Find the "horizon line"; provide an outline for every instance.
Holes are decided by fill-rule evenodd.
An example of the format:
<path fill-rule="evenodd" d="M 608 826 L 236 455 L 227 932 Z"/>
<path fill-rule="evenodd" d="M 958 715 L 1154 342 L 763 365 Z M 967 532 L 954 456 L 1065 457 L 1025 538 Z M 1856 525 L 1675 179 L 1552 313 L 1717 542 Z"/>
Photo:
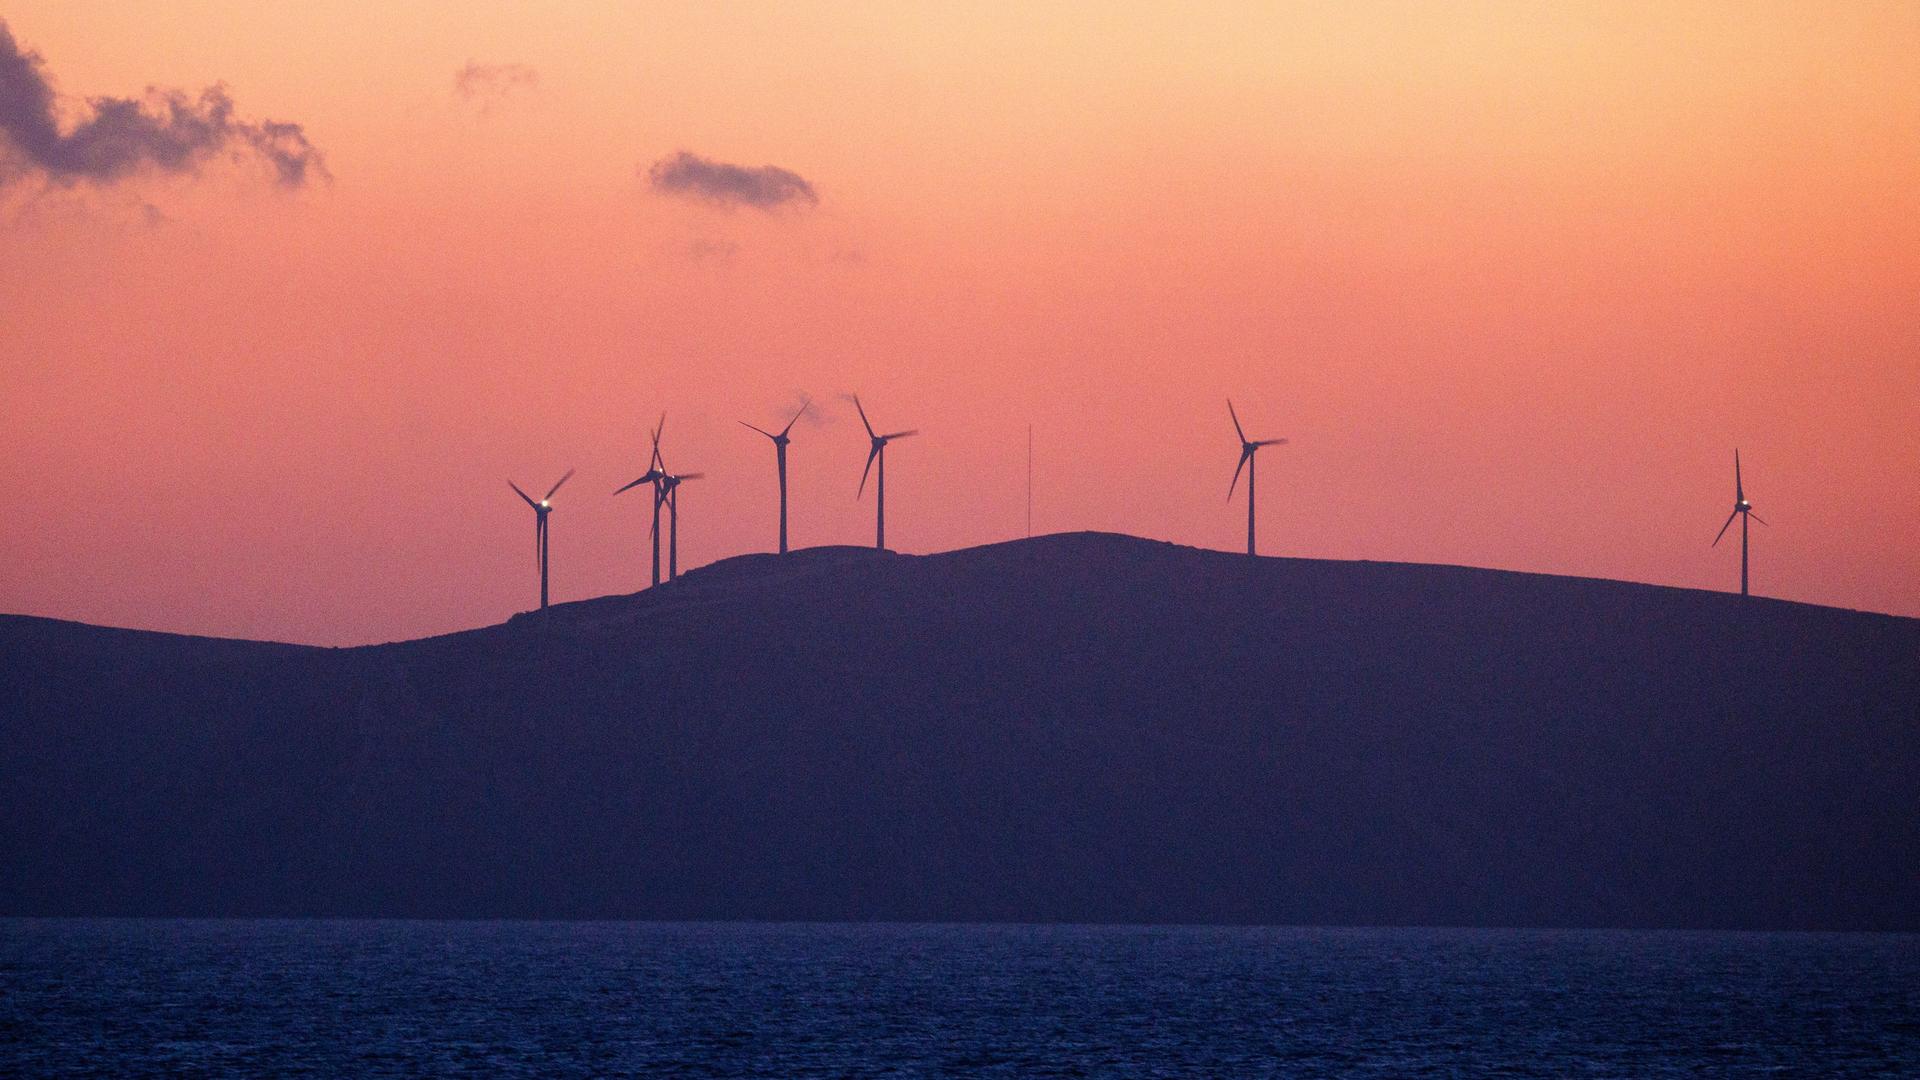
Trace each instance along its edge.
<path fill-rule="evenodd" d="M 1920 616 L 1760 595 L 1743 595 L 1734 591 L 1579 574 L 1461 563 L 1429 562 L 1399 559 L 1345 558 L 1265 554 L 1250 556 L 1241 551 L 1205 547 L 1135 534 L 1093 528 L 1039 534 L 917 554 L 859 544 L 826 544 L 792 548 L 785 556 L 776 551 L 754 551 L 725 556 L 681 571 L 680 579 L 634 590 L 553 602 L 545 612 L 556 612 L 581 605 L 642 598 L 664 588 L 666 597 L 685 587 L 680 581 L 728 563 L 752 559 L 791 560 L 814 552 L 841 551 L 853 558 L 937 558 L 1002 547 L 1039 544 L 1071 537 L 1110 538 L 1179 549 L 1246 565 L 1249 559 L 1272 563 L 1284 562 L 1413 567 L 1581 581 L 1729 598 L 1745 602 L 1769 602 L 1883 618 L 1920 621 Z M 504 628 L 543 618 L 542 608 L 515 611 L 500 621 L 410 637 L 330 645 L 270 638 L 253 638 L 91 622 L 62 616 L 19 612 L 0 612 L 0 619 L 36 620 L 99 630 L 302 649 L 346 650 L 406 644 Z"/>

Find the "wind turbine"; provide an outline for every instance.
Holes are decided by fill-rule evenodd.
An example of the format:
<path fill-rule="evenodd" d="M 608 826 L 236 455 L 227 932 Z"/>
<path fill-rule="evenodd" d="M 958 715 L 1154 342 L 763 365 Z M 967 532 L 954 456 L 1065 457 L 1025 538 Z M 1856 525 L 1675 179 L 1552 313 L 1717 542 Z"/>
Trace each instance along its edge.
<path fill-rule="evenodd" d="M 788 550 L 787 521 L 788 499 L 787 474 L 787 448 L 790 442 L 789 431 L 810 406 L 810 402 L 803 402 L 802 407 L 777 435 L 741 420 L 741 424 L 771 439 L 775 447 L 780 499 L 778 536 L 780 554 L 786 554 Z"/>
<path fill-rule="evenodd" d="M 655 493 L 653 534 L 656 554 L 655 582 L 658 583 L 657 559 L 659 510 L 663 504 L 668 510 L 669 528 L 668 581 L 677 580 L 677 490 L 680 483 L 704 477 L 701 473 L 675 474 L 667 470 L 659 446 L 659 437 L 664 425 L 664 414 L 660 425 L 656 428 L 651 472 L 659 473 L 654 482 Z"/>
<path fill-rule="evenodd" d="M 545 610 L 549 605 L 548 516 L 552 510 L 550 499 L 575 472 L 570 468 L 549 490 L 543 498 L 536 502 L 509 479 L 509 486 L 536 512 L 536 556 L 540 585 L 540 609 Z"/>
<path fill-rule="evenodd" d="M 854 394 L 854 401 L 871 441 L 871 448 L 862 477 L 858 496 L 864 492 L 864 485 L 877 457 L 879 461 L 879 472 L 877 480 L 876 548 L 884 551 L 884 512 L 885 478 L 884 451 L 888 441 L 918 434 L 917 430 L 907 430 L 884 435 L 876 434 L 866 415 L 858 397 Z"/>
<path fill-rule="evenodd" d="M 1227 495 L 1230 501 L 1242 468 L 1246 471 L 1249 481 L 1247 535 L 1247 552 L 1249 556 L 1256 554 L 1255 535 L 1255 456 L 1258 449 L 1265 446 L 1286 444 L 1288 440 L 1284 438 L 1252 441 L 1247 439 L 1229 398 L 1228 403 L 1230 415 L 1241 443 L 1241 454 Z"/>
<path fill-rule="evenodd" d="M 1740 467 L 1739 454 L 1737 448 L 1735 454 L 1736 488 L 1736 500 L 1732 511 L 1711 546 L 1717 546 L 1736 516 L 1740 518 L 1742 523 L 1740 592 L 1743 597 L 1749 595 L 1748 582 L 1748 517 L 1766 526 L 1765 521 L 1752 512 L 1751 503 L 1745 498 Z"/>
<path fill-rule="evenodd" d="M 660 489 L 665 476 L 661 466 L 659 443 L 664 424 L 664 413 L 651 433 L 652 449 L 648 471 L 640 477 L 616 490 L 615 495 L 643 484 L 651 484 L 655 490 L 652 525 L 650 532 L 652 544 L 652 585 L 657 587 L 661 581 L 660 570 L 659 518 L 662 502 Z"/>
<path fill-rule="evenodd" d="M 669 516 L 669 558 L 668 581 L 677 580 L 677 489 L 682 482 L 703 478 L 704 473 L 675 474 L 668 473 L 661 479 L 659 492 L 656 496 L 656 508 L 662 501 L 666 504 Z"/>

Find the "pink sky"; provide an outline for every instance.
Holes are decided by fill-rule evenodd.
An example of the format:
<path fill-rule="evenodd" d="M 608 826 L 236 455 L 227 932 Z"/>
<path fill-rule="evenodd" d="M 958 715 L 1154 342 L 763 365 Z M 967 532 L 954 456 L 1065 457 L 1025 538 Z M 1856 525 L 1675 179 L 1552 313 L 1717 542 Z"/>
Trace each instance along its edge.
<path fill-rule="evenodd" d="M 105 181 L 24 165 L 0 192 L 0 475 L 23 509 L 0 522 L 0 610 L 176 631 L 351 644 L 493 623 L 534 602 L 530 514 L 504 481 L 542 488 L 575 466 L 551 525 L 556 601 L 633 590 L 645 580 L 646 498 L 608 494 L 645 468 L 645 428 L 665 409 L 670 462 L 708 477 L 683 489 L 683 566 L 772 547 L 775 501 L 771 448 L 736 420 L 772 425 L 804 391 L 826 414 L 794 430 L 793 543 L 871 543 L 872 503 L 854 501 L 866 440 L 841 394 L 858 390 L 881 427 L 923 429 L 889 451 L 889 546 L 928 553 L 1022 534 L 1026 428 L 1036 432 L 1035 530 L 1107 529 L 1230 550 L 1243 544 L 1244 504 L 1225 500 L 1237 450 L 1223 401 L 1231 394 L 1254 436 L 1292 439 L 1260 457 L 1260 546 L 1270 555 L 1444 562 L 1720 589 L 1737 585 L 1738 546 L 1708 547 L 1732 503 L 1731 452 L 1740 447 L 1755 508 L 1754 590 L 1769 596 L 1920 616 L 1920 316 L 1920 10 L 1910 5 L 1404 5 L 1014 6 L 909 14 L 892 5 L 362 5 L 299 10 L 208 0 L 141 12 L 119 5 L 26 0 L 4 18 L 57 91 L 64 132 L 88 120 L 87 98 L 225 83 L 241 119 L 298 122 L 333 178 L 290 189 L 239 143 L 180 172 L 151 165 Z M 818 196 L 764 208 L 659 190 L 646 170 L 682 150 L 716 162 L 787 169 Z M 469 62 L 531 72 L 463 97 L 454 78 Z"/>

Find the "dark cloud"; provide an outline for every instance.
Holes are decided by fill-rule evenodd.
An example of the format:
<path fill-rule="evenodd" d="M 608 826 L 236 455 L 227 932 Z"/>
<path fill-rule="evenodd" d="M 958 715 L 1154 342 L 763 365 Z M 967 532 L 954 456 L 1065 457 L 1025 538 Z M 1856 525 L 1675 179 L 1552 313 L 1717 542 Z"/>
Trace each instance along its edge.
<path fill-rule="evenodd" d="M 646 175 L 654 188 L 665 193 L 698 198 L 724 205 L 744 205 L 767 211 L 791 204 L 818 204 L 818 196 L 811 184 L 796 173 L 771 165 L 752 168 L 709 160 L 685 151 L 652 164 Z"/>
<path fill-rule="evenodd" d="M 189 172 L 221 152 L 256 155 L 274 168 L 279 184 L 298 188 L 314 177 L 327 177 L 322 157 L 298 124 L 269 121 L 252 122 L 236 119 L 231 96 L 218 83 L 194 97 L 180 91 L 149 89 L 144 99 L 97 97 L 87 100 L 92 114 L 64 133 L 57 122 L 55 96 L 38 53 L 20 48 L 4 22 L 0 22 L 0 144 L 17 168 L 41 172 L 56 183 L 110 183 L 146 169 L 175 173 Z"/>
<path fill-rule="evenodd" d="M 538 85 L 538 72 L 530 66 L 517 63 L 485 64 L 470 60 L 454 74 L 454 86 L 456 94 L 463 99 L 476 102 L 485 110 L 518 89 L 532 89 Z"/>

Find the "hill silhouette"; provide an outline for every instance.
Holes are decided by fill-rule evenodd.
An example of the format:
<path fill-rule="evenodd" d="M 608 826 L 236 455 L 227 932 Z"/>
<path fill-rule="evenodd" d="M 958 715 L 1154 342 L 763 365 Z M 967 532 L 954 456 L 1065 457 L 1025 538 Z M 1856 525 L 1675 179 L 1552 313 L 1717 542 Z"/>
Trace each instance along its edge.
<path fill-rule="evenodd" d="M 484 916 L 1920 929 L 1920 620 L 1646 585 L 1438 566 L 1260 558 L 1101 534 L 1068 534 L 920 557 L 836 547 L 725 560 L 657 590 L 586 601 L 443 637 L 345 650 L 214 640 L 7 616 L 0 626 L 0 914 Z"/>

